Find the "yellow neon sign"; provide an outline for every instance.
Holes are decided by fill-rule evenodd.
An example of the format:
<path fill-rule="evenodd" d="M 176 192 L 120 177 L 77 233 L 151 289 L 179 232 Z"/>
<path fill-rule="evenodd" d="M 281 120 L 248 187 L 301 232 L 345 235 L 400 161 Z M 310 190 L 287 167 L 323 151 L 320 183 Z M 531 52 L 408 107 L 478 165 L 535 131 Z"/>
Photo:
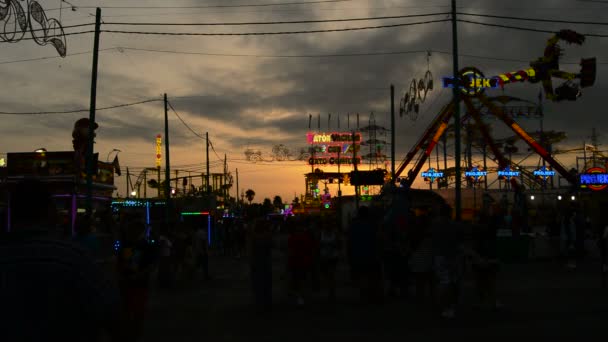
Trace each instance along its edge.
<path fill-rule="evenodd" d="M 162 158 L 161 151 L 162 141 L 162 137 L 160 134 L 156 136 L 156 166 L 157 168 L 161 166 L 161 156 Z"/>

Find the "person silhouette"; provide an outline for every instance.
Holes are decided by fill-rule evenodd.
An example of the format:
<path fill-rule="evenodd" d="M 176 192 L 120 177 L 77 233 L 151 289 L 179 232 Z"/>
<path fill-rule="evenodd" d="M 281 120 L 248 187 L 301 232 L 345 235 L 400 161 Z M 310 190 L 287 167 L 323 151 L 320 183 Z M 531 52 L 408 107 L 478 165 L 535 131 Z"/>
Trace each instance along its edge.
<path fill-rule="evenodd" d="M 2 311 L 0 319 L 2 323 L 3 339 L 7 341 L 94 341 L 105 335 L 115 340 L 120 336 L 119 325 L 115 318 L 119 316 L 119 299 L 117 291 L 105 277 L 88 252 L 75 242 L 59 240 L 50 236 L 54 211 L 50 194 L 42 182 L 34 180 L 22 180 L 11 189 L 9 198 L 11 221 L 10 231 L 0 236 L 0 300 Z"/>

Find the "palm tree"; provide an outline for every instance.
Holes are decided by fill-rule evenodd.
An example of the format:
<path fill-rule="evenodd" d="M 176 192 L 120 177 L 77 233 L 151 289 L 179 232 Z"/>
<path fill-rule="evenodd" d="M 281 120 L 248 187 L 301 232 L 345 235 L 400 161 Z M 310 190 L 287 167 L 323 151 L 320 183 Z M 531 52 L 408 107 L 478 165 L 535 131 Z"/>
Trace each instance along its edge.
<path fill-rule="evenodd" d="M 279 210 L 283 208 L 283 204 L 282 199 L 280 196 L 276 195 L 273 200 L 273 204 L 275 208 L 278 208 Z"/>
<path fill-rule="evenodd" d="M 253 200 L 255 195 L 255 191 L 251 190 L 253 189 L 248 189 L 245 193 L 245 195 L 250 205 Z"/>

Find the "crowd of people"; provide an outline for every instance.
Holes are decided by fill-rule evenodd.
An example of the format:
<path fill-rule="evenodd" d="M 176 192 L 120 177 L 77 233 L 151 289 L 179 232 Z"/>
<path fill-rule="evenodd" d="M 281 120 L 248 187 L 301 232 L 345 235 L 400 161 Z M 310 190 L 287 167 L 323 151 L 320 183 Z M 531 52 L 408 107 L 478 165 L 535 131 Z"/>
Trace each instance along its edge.
<path fill-rule="evenodd" d="M 404 297 L 443 318 L 449 319 L 455 317 L 461 297 L 463 277 L 468 269 L 474 273 L 480 306 L 492 310 L 500 309 L 501 304 L 496 297 L 497 276 L 500 266 L 497 250 L 497 231 L 499 216 L 491 210 L 483 211 L 475 224 L 454 223 L 449 205 L 421 207 L 407 211 L 360 206 L 354 218 L 343 226 L 336 216 L 296 216 L 281 222 L 281 228 L 266 216 L 217 223 L 213 251 L 209 247 L 209 233 L 205 227 L 161 226 L 159 236 L 151 238 L 149 228 L 140 220 L 128 220 L 119 225 L 119 243 L 114 246 L 115 254 L 105 272 L 100 243 L 95 237 L 98 222 L 84 217 L 78 220 L 73 241 L 64 241 L 50 235 L 53 212 L 50 195 L 39 182 L 23 181 L 11 195 L 12 229 L 0 238 L 0 301 L 8 317 L 3 316 L 8 340 L 37 341 L 56 338 L 63 341 L 95 341 L 100 335 L 114 341 L 136 341 L 141 337 L 151 288 L 155 281 L 162 290 L 173 290 L 178 279 L 188 281 L 200 276 L 205 281 L 211 281 L 210 267 L 218 257 L 243 258 L 249 263 L 252 297 L 255 305 L 262 313 L 273 309 L 273 280 L 286 279 L 289 299 L 295 306 L 305 307 L 311 290 L 323 292 L 331 306 L 340 302 L 342 274 L 339 270 L 349 270 L 348 281 L 359 290 L 361 300 L 366 303 L 381 303 L 389 298 Z M 568 251 L 577 249 L 577 229 L 584 220 L 573 211 L 558 221 Z M 277 248 L 284 252 L 285 269 L 279 276 L 272 273 Z M 603 229 L 598 240 L 605 272 L 608 229 Z M 286 246 L 278 246 L 283 236 Z M 65 322 L 70 322 L 67 332 Z"/>
<path fill-rule="evenodd" d="M 454 317 L 460 294 L 461 282 L 466 265 L 470 265 L 476 276 L 480 305 L 495 310 L 502 306 L 496 299 L 496 277 L 499 267 L 496 251 L 496 231 L 491 222 L 491 217 L 485 217 L 476 225 L 467 229 L 451 221 L 451 207 L 444 205 L 435 209 L 426 208 L 408 213 L 404 221 L 397 225 L 385 212 L 361 205 L 356 216 L 345 231 L 341 230 L 335 217 L 321 217 L 307 216 L 291 219 L 288 223 L 285 263 L 289 298 L 296 306 L 305 306 L 307 293 L 322 289 L 326 291 L 328 303 L 335 304 L 340 294 L 337 293 L 338 265 L 344 263 L 342 269 L 349 269 L 349 282 L 359 289 L 361 300 L 367 303 L 382 303 L 386 298 L 409 297 L 422 307 L 434 310 L 444 318 Z M 252 287 L 256 303 L 261 310 L 270 310 L 272 301 L 272 249 L 277 248 L 271 223 L 264 219 L 259 219 L 253 223 L 251 239 L 251 263 Z"/>

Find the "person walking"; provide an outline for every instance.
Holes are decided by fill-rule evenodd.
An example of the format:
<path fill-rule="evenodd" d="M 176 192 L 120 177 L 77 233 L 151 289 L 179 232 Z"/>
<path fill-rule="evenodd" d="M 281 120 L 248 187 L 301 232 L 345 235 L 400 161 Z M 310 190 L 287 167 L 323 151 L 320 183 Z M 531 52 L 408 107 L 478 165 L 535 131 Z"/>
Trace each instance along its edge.
<path fill-rule="evenodd" d="M 410 269 L 415 281 L 416 301 L 419 306 L 430 309 L 432 305 L 435 292 L 433 266 L 434 255 L 430 213 L 428 208 L 425 213 L 417 216 L 417 224 L 413 227 L 410 236 L 411 249 L 412 253 L 410 256 L 409 265 Z"/>
<path fill-rule="evenodd" d="M 336 284 L 335 275 L 341 246 L 339 237 L 335 227 L 325 220 L 321 226 L 321 230 L 319 243 L 320 257 L 320 265 L 321 273 L 325 281 L 328 291 L 328 299 L 330 303 L 334 303 L 336 300 Z"/>
<path fill-rule="evenodd" d="M 597 244 L 599 248 L 600 254 L 601 269 L 602 283 L 602 287 L 606 287 L 606 279 L 608 275 L 608 222 L 604 219 L 603 224 L 600 225 L 599 230 L 597 234 Z"/>
<path fill-rule="evenodd" d="M 64 341 L 69 342 L 96 341 L 102 338 L 119 341 L 122 336 L 120 315 L 121 309 L 118 288 L 95 262 L 87 250 L 75 242 L 53 237 L 55 208 L 50 193 L 43 182 L 25 179 L 12 186 L 9 194 L 11 219 L 9 232 L 0 234 L 0 305 L 2 312 L 2 341 Z"/>
<path fill-rule="evenodd" d="M 119 279 L 119 285 L 122 296 L 126 321 L 125 330 L 127 339 L 131 341 L 136 341 L 140 339 L 142 335 L 148 302 L 149 290 L 149 280 L 156 261 L 156 254 L 152 245 L 148 243 L 145 237 L 145 226 L 142 222 L 132 221 L 123 230 L 122 242 L 117 254 L 117 272 Z"/>
<path fill-rule="evenodd" d="M 500 265 L 497 252 L 497 226 L 492 216 L 482 216 L 479 224 L 474 232 L 474 243 L 473 248 L 467 252 L 472 258 L 472 268 L 476 275 L 476 283 L 479 300 L 482 307 L 488 308 L 494 310 L 500 309 L 503 305 L 497 300 L 496 291 L 496 283 L 497 275 L 500 269 Z"/>
<path fill-rule="evenodd" d="M 370 302 L 374 300 L 381 300 L 381 274 L 382 270 L 381 257 L 378 250 L 379 244 L 379 237 L 377 225 L 371 215 L 370 210 L 367 206 L 361 206 L 358 211 L 358 215 L 353 221 L 349 230 L 349 244 L 352 261 L 351 262 L 354 276 L 358 284 L 361 294 L 361 299 Z"/>
<path fill-rule="evenodd" d="M 464 268 L 464 234 L 461 225 L 451 222 L 451 217 L 452 209 L 446 203 L 439 208 L 438 213 L 434 213 L 432 224 L 434 247 L 434 268 L 435 276 L 438 282 L 439 306 L 442 318 L 454 318 L 461 290 L 461 280 Z"/>
<path fill-rule="evenodd" d="M 262 218 L 255 222 L 250 242 L 250 271 L 252 287 L 256 306 L 260 311 L 265 312 L 271 311 L 272 305 L 272 250 L 274 246 L 272 236 L 270 223 Z"/>
<path fill-rule="evenodd" d="M 209 273 L 209 258 L 208 237 L 208 233 L 206 229 L 202 228 L 198 228 L 195 233 L 192 241 L 193 245 L 193 253 L 196 257 L 197 270 L 200 269 L 202 270 L 204 280 L 211 280 L 211 277 Z"/>
<path fill-rule="evenodd" d="M 298 306 L 304 305 L 304 284 L 309 277 L 311 272 L 312 262 L 314 247 L 314 240 L 311 234 L 308 230 L 308 222 L 297 222 L 292 233 L 288 236 L 288 267 L 291 274 L 292 286 L 292 291 L 296 298 L 296 302 Z"/>
<path fill-rule="evenodd" d="M 159 251 L 158 274 L 158 279 L 160 287 L 164 289 L 170 289 L 173 285 L 173 281 L 172 277 L 173 273 L 172 268 L 172 253 L 173 245 L 169 237 L 167 226 L 163 225 L 160 232 L 159 243 L 160 246 Z"/>

